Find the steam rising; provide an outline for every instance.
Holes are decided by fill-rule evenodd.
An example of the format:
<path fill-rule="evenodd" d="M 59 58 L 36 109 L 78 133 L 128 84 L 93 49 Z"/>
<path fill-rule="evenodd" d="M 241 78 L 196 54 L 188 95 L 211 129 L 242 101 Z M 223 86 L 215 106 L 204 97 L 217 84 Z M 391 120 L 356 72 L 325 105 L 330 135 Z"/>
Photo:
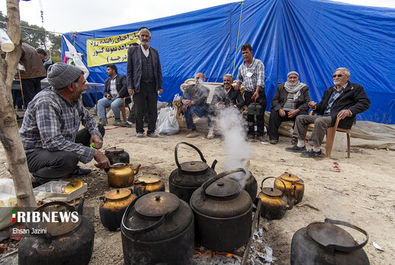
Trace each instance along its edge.
<path fill-rule="evenodd" d="M 246 180 L 250 177 L 250 173 L 248 168 L 248 164 L 254 150 L 246 140 L 246 132 L 245 128 L 246 122 L 237 108 L 226 108 L 219 111 L 216 122 L 219 128 L 223 137 L 223 144 L 225 155 L 225 159 L 224 170 L 230 170 L 238 168 L 244 168 L 248 174 L 244 175 L 242 172 L 232 174 L 231 177 L 239 182 L 244 189 Z"/>

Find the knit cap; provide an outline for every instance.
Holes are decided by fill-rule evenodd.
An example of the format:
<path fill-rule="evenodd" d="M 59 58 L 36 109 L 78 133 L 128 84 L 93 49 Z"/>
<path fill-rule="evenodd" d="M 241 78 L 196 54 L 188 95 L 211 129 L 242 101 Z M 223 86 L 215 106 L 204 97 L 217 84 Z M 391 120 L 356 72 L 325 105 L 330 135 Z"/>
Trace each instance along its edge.
<path fill-rule="evenodd" d="M 47 77 L 49 83 L 53 88 L 58 90 L 61 89 L 74 82 L 83 72 L 80 68 L 72 65 L 61 63 L 55 63 L 48 68 L 48 72 Z"/>

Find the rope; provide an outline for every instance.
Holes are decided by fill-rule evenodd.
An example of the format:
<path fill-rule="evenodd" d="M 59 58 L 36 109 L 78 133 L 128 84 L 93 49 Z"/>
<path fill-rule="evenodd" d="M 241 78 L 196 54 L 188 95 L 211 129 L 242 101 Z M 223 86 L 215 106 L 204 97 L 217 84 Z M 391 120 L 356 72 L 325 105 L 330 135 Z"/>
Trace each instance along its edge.
<path fill-rule="evenodd" d="M 232 73 L 232 77 L 234 77 L 235 65 L 236 59 L 238 48 L 239 37 L 240 31 L 241 23 L 243 8 L 244 0 L 242 0 L 240 16 L 239 21 L 238 33 L 237 35 L 236 46 L 234 58 L 234 61 Z"/>

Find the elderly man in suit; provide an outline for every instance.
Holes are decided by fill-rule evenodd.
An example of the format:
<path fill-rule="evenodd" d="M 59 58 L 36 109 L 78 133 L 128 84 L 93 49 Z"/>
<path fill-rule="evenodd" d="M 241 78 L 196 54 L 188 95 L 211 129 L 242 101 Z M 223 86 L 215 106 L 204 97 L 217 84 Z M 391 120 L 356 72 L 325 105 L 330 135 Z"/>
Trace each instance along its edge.
<path fill-rule="evenodd" d="M 128 50 L 127 71 L 127 85 L 129 94 L 133 96 L 136 114 L 136 137 L 144 137 L 143 119 L 145 108 L 148 115 L 148 126 L 147 137 L 158 137 L 155 133 L 156 122 L 157 118 L 157 106 L 158 92 L 160 95 L 163 91 L 162 86 L 162 74 L 158 51 L 148 45 L 151 39 L 151 33 L 149 29 L 145 27 L 141 27 L 138 34 L 140 42 L 140 45 L 131 45 Z"/>

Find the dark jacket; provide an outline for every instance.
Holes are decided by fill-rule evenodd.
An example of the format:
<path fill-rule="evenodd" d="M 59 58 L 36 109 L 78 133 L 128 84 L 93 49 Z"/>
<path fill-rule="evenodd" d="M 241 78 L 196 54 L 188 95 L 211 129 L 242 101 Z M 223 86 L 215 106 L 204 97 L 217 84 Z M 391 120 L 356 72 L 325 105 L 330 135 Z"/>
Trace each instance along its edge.
<path fill-rule="evenodd" d="M 288 93 L 284 87 L 285 83 L 283 83 L 278 85 L 276 92 L 272 100 L 272 111 L 277 111 L 282 108 L 283 108 L 285 103 L 286 103 L 288 95 Z M 309 92 L 309 88 L 306 84 L 306 86 L 302 87 L 301 92 L 297 99 L 296 108 L 299 109 L 301 114 L 307 114 L 309 109 L 308 104 L 310 100 Z"/>
<path fill-rule="evenodd" d="M 350 129 L 354 121 L 357 114 L 366 111 L 370 106 L 370 101 L 367 96 L 362 86 L 358 84 L 349 82 L 348 83 L 343 93 L 334 102 L 332 106 L 330 114 L 332 118 L 332 126 L 335 124 L 337 115 L 340 111 L 344 109 L 348 109 L 352 112 L 352 116 L 344 119 L 339 122 L 339 127 L 347 129 Z M 314 113 L 318 113 L 319 115 L 323 115 L 326 108 L 331 95 L 335 89 L 334 86 L 327 88 L 320 103 L 317 104 Z"/>
<path fill-rule="evenodd" d="M 46 78 L 46 71 L 41 59 L 41 58 L 34 48 L 26 43 L 22 43 L 21 47 L 22 51 L 22 54 L 20 59 L 20 63 L 24 66 L 25 70 L 21 72 L 21 79 Z"/>
<path fill-rule="evenodd" d="M 181 99 L 188 99 L 194 101 L 194 104 L 198 106 L 207 106 L 206 101 L 209 94 L 209 88 L 203 85 L 198 85 L 192 84 L 194 85 L 188 85 L 185 89 Z"/>
<path fill-rule="evenodd" d="M 134 89 L 136 94 L 140 92 L 140 84 L 142 73 L 142 57 L 141 59 L 142 54 L 140 45 L 133 45 L 128 48 L 127 71 L 127 89 Z M 150 46 L 149 48 L 149 52 L 151 56 L 153 65 L 155 82 L 156 86 L 156 90 L 162 89 L 162 74 L 158 51 Z"/>
<path fill-rule="evenodd" d="M 117 75 L 115 79 L 116 79 L 116 88 L 121 98 L 128 97 L 129 97 L 129 95 L 127 88 L 127 83 L 126 76 L 124 75 Z M 105 80 L 104 95 L 105 96 L 111 92 L 111 78 L 108 78 Z M 131 100 L 128 98 L 126 101 L 127 104 L 129 104 Z"/>
<path fill-rule="evenodd" d="M 226 93 L 223 85 L 222 85 L 215 88 L 213 99 L 211 103 L 211 104 L 215 104 L 219 102 L 223 102 L 227 107 L 231 105 L 236 105 L 239 109 L 246 104 L 239 90 L 235 90 L 233 86 L 231 86 L 230 91 Z"/>

